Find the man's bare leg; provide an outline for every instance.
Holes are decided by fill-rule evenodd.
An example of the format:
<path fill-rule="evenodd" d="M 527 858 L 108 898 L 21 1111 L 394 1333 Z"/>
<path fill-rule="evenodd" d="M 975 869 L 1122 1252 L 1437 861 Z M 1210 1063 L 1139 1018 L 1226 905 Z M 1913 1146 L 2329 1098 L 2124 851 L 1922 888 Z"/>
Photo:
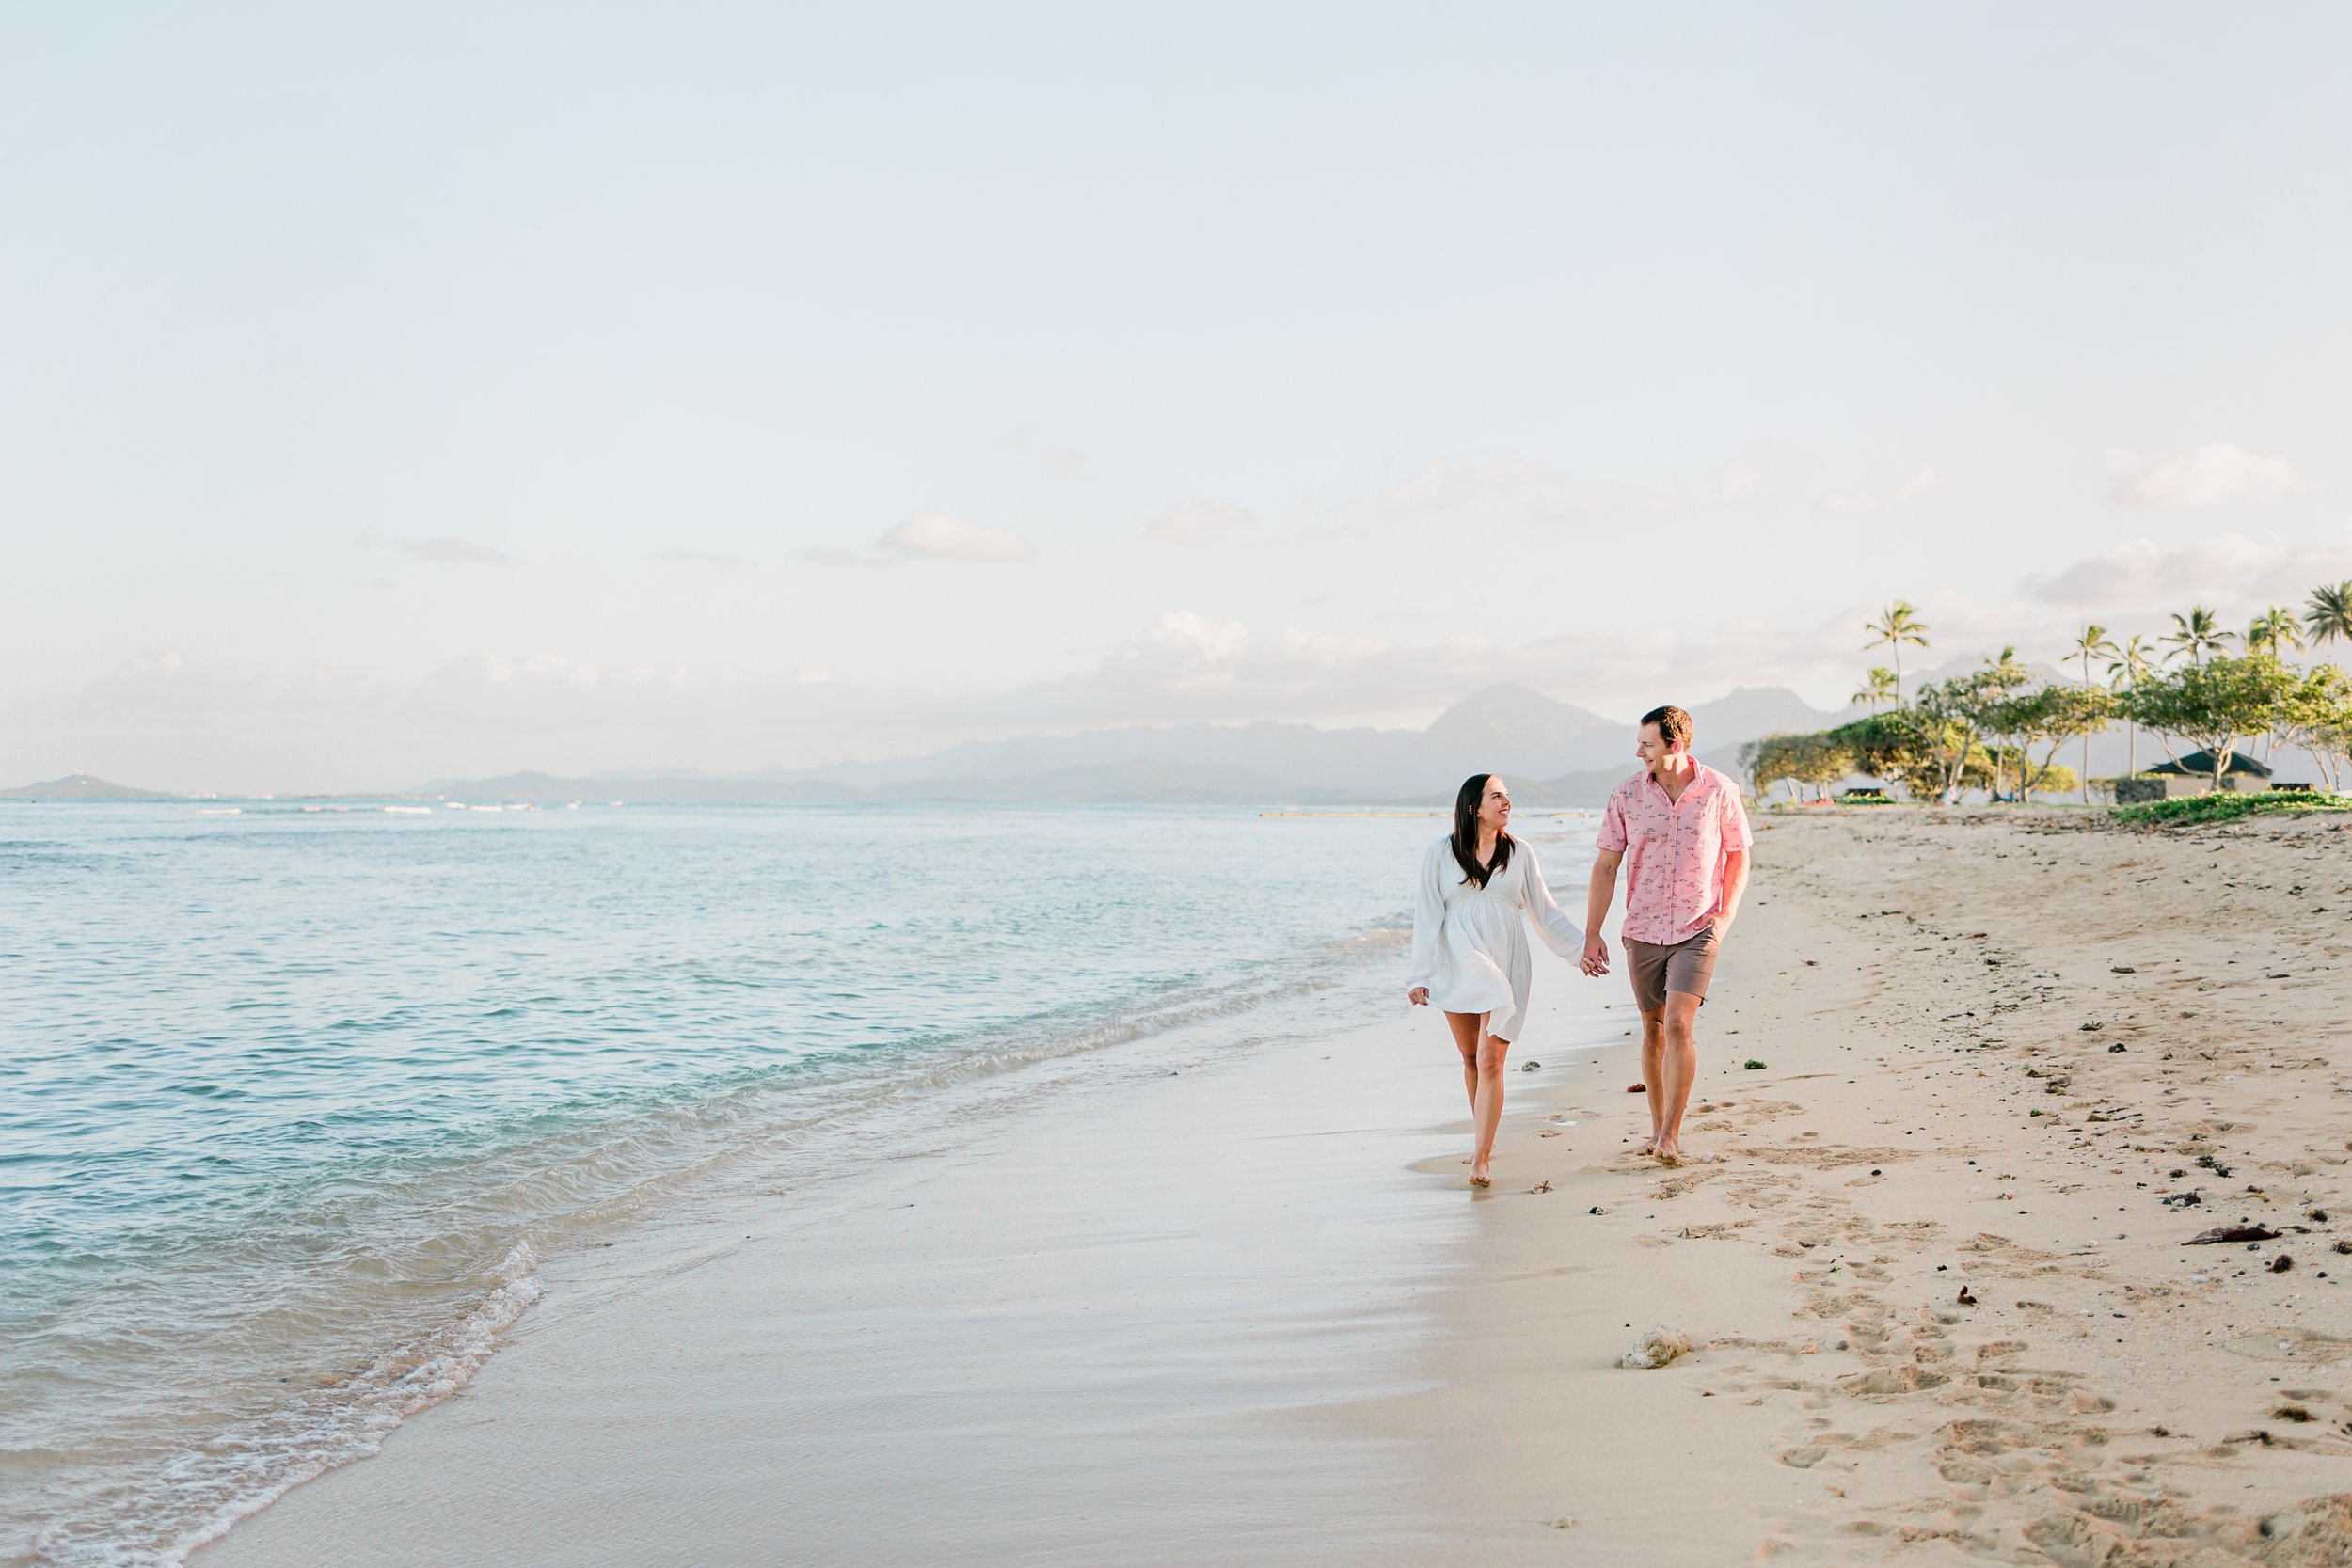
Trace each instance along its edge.
<path fill-rule="evenodd" d="M 1643 1025 L 1642 1064 L 1643 1079 L 1652 1123 L 1651 1134 L 1636 1152 L 1645 1154 L 1657 1152 L 1665 1124 L 1662 1056 L 1665 1044 L 1665 1014 L 1643 1009 L 1640 1014 Z"/>
<path fill-rule="evenodd" d="M 1668 991 L 1662 1020 L 1660 1081 L 1652 1086 L 1652 1106 L 1660 1105 L 1662 1091 L 1662 1113 L 1660 1117 L 1657 1152 L 1666 1159 L 1679 1159 L 1681 1124 L 1696 1076 L 1694 1024 L 1702 998 L 1686 992 Z"/>

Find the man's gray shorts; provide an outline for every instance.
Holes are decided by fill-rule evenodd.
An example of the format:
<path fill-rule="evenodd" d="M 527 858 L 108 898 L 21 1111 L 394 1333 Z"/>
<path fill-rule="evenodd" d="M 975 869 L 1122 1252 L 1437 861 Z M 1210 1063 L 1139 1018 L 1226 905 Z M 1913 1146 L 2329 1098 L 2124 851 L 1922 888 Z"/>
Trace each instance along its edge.
<path fill-rule="evenodd" d="M 1657 944 L 1625 939 L 1630 979 L 1639 1008 L 1647 1013 L 1663 1012 L 1668 992 L 1678 991 L 1693 995 L 1703 1004 L 1716 960 L 1719 943 L 1719 933 L 1711 927 L 1677 944 Z"/>

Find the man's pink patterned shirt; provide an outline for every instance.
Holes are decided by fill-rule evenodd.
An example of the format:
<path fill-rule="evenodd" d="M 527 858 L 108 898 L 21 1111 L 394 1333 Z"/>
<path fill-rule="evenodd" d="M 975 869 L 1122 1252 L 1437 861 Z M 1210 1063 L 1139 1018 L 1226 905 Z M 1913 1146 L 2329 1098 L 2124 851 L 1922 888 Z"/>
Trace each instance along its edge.
<path fill-rule="evenodd" d="M 1695 776 L 1676 800 L 1645 770 L 1621 784 L 1609 800 L 1597 843 L 1600 850 L 1625 852 L 1626 911 L 1620 937 L 1655 944 L 1674 944 L 1703 933 L 1721 911 L 1724 857 L 1750 848 L 1752 837 L 1738 787 L 1718 770 L 1694 762 Z"/>

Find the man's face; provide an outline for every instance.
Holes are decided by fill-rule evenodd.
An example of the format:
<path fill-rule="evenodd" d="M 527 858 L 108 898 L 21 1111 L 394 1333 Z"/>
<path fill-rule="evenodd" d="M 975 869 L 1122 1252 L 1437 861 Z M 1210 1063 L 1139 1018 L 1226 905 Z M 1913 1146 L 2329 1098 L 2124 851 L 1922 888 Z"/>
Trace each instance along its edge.
<path fill-rule="evenodd" d="M 1651 773 L 1656 774 L 1671 766 L 1671 759 L 1678 755 L 1681 750 L 1681 742 L 1668 742 L 1661 737 L 1658 724 L 1646 723 L 1639 727 L 1636 750 L 1637 755 Z"/>

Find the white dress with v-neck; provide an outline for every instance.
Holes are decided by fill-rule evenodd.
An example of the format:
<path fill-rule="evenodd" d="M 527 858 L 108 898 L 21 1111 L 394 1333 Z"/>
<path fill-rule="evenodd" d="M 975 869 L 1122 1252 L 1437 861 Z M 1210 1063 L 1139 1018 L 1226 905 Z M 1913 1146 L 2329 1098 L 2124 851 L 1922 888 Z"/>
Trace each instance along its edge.
<path fill-rule="evenodd" d="M 1524 928 L 1530 919 L 1548 946 L 1565 958 L 1581 958 L 1585 936 L 1562 909 L 1544 881 L 1534 853 L 1526 842 L 1514 840 L 1508 863 L 1482 887 L 1470 881 L 1457 863 L 1450 835 L 1434 841 L 1424 854 L 1415 912 L 1412 968 L 1407 989 L 1427 986 L 1433 1005 L 1448 1012 L 1489 1015 L 1487 1033 L 1505 1040 L 1516 1040 L 1525 1021 L 1532 982 L 1532 958 Z"/>

